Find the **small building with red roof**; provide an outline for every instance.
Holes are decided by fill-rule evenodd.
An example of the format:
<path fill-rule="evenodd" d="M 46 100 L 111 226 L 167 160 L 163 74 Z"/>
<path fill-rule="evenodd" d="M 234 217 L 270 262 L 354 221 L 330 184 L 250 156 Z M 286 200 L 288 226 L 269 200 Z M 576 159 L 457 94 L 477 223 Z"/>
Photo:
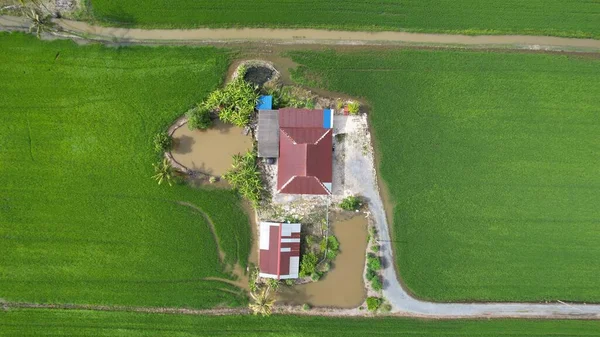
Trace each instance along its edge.
<path fill-rule="evenodd" d="M 259 260 L 259 277 L 278 279 L 293 279 L 298 278 L 300 259 L 300 237 L 301 225 L 297 223 L 260 222 L 259 249 L 260 249 Z"/>

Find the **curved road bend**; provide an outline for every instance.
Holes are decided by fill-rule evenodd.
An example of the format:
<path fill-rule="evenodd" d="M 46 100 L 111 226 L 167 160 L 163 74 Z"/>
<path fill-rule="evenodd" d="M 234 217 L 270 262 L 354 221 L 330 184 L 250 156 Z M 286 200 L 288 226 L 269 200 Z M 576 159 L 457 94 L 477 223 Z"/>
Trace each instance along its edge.
<path fill-rule="evenodd" d="M 514 35 L 488 35 L 476 36 L 398 32 L 369 32 L 308 29 L 274 29 L 262 28 L 216 29 L 203 28 L 195 29 L 138 29 L 107 27 L 91 25 L 85 22 L 59 19 L 54 21 L 67 32 L 78 34 L 85 34 L 92 39 L 101 39 L 111 41 L 115 38 L 137 42 L 194 42 L 198 43 L 235 42 L 264 42 L 292 44 L 333 44 L 358 45 L 401 44 L 454 45 L 478 47 L 510 47 L 519 49 L 600 51 L 600 40 L 538 36 Z M 11 29 L 22 29 L 28 25 L 22 18 L 7 16 L 0 16 L 0 27 Z"/>
<path fill-rule="evenodd" d="M 426 34 L 395 32 L 381 32 L 377 33 L 332 31 L 308 29 L 205 29 L 183 30 L 149 30 L 114 28 L 91 26 L 86 23 L 58 19 L 58 23 L 66 30 L 75 33 L 84 33 L 106 38 L 114 37 L 139 41 L 190 41 L 194 42 L 251 41 L 259 42 L 268 40 L 298 43 L 319 43 L 372 44 L 384 42 L 403 42 L 444 44 L 516 46 L 521 47 L 534 47 L 559 49 L 564 48 L 587 48 L 600 50 L 600 40 L 526 36 L 471 36 Z M 392 304 L 394 312 L 412 315 L 453 318 L 470 317 L 532 317 L 555 318 L 589 318 L 600 319 L 600 304 L 587 305 L 562 303 L 544 304 L 522 303 L 441 303 L 427 302 L 411 297 L 398 280 L 394 263 L 388 263 L 383 271 L 384 283 L 383 295 Z M 369 174 L 347 172 L 346 178 L 361 179 L 355 183 L 359 188 L 358 192 L 369 200 L 369 207 L 380 236 L 383 257 L 387 261 L 394 261 L 390 239 L 390 235 L 382 200 L 379 194 L 376 175 L 372 155 L 366 157 L 360 150 L 353 154 L 346 153 L 346 161 L 353 161 L 352 165 L 345 165 L 350 168 L 368 168 Z M 20 18 L 0 16 L 0 28 L 7 30 L 22 30 L 28 24 Z"/>

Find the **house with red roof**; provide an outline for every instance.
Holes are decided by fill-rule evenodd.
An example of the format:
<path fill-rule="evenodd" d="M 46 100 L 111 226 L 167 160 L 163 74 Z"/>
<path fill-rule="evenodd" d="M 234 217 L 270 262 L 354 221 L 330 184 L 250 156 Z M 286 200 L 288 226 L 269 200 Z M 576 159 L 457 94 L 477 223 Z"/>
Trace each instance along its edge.
<path fill-rule="evenodd" d="M 277 158 L 277 193 L 291 194 L 330 195 L 332 190 L 333 162 L 333 111 L 328 109 L 306 109 L 285 108 L 278 110 L 259 110 L 258 141 L 259 156 L 265 158 Z"/>
<path fill-rule="evenodd" d="M 288 223 L 260 222 L 259 249 L 260 249 L 259 260 L 259 277 L 278 279 L 293 279 L 298 278 L 299 273 L 300 255 L 300 237 L 301 225 L 297 223 Z"/>

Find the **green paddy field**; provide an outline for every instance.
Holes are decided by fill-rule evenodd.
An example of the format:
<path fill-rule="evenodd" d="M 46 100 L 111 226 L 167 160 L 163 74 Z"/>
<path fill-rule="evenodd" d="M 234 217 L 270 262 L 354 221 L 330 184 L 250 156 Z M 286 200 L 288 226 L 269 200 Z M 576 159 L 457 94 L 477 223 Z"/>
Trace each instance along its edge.
<path fill-rule="evenodd" d="M 246 266 L 251 244 L 250 226 L 237 196 L 229 190 L 192 189 L 186 186 L 159 186 L 150 178 L 158 155 L 153 151 L 152 137 L 221 83 L 229 62 L 229 53 L 213 48 L 174 48 L 78 46 L 70 41 L 41 42 L 34 37 L 20 34 L 0 34 L 0 93 L 0 178 L 0 298 L 11 301 L 207 308 L 217 305 L 241 305 L 247 300 L 239 289 L 219 281 L 206 281 L 205 277 L 232 278 L 225 270 L 236 262 Z M 225 255 L 221 264 L 216 242 L 208 224 L 196 210 L 180 205 L 180 201 L 191 203 L 204 211 L 214 222 L 217 237 Z"/>
<path fill-rule="evenodd" d="M 0 311 L 0 336 L 142 336 L 237 336 L 252 337 L 266 336 L 273 337 L 280 336 L 311 337 L 330 336 L 334 337 L 391 336 L 466 337 L 479 337 L 562 336 L 600 336 L 600 322 L 593 321 L 471 320 L 425 320 L 406 318 L 349 318 L 290 316 L 274 316 L 266 319 L 254 316 L 200 316 L 153 314 L 118 312 L 102 312 L 63 310 L 11 310 L 4 312 Z"/>
<path fill-rule="evenodd" d="M 293 60 L 301 65 L 295 73 L 296 80 L 362 98 L 370 105 L 370 116 L 380 159 L 380 172 L 390 191 L 394 218 L 392 231 L 399 274 L 406 286 L 418 297 L 435 301 L 555 301 L 600 302 L 600 245 L 600 99 L 600 59 L 595 55 L 432 50 L 365 50 L 352 52 L 302 51 L 290 53 Z"/>
<path fill-rule="evenodd" d="M 600 26 L 599 22 L 600 4 L 597 0 L 530 0 L 526 1 L 514 0 L 497 1 L 489 0 L 459 0 L 455 1 L 439 0 L 349 0 L 345 1 L 329 0 L 316 1 L 232 0 L 211 1 L 207 0 L 173 0 L 169 1 L 153 0 L 142 1 L 126 0 L 87 0 L 87 8 L 92 18 L 109 25 L 180 28 L 203 27 L 255 27 L 318 28 L 352 30 L 380 30 L 465 34 L 516 34 L 600 38 Z"/>

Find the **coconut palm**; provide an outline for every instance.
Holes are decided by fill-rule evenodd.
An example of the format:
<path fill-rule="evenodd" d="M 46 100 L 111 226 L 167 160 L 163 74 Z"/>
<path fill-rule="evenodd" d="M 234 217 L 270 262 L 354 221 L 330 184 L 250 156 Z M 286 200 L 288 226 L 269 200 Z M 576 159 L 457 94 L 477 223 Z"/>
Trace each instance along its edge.
<path fill-rule="evenodd" d="M 272 312 L 272 308 L 275 302 L 275 298 L 272 295 L 270 286 L 265 286 L 258 292 L 251 292 L 250 294 L 254 302 L 249 304 L 249 308 L 252 310 L 255 315 L 261 314 L 263 316 L 270 316 Z"/>
<path fill-rule="evenodd" d="M 155 175 L 152 176 L 153 180 L 154 178 L 160 186 L 164 180 L 172 187 L 173 174 L 173 170 L 171 165 L 167 158 L 164 158 L 163 161 L 157 164 L 153 164 L 155 171 Z"/>
<path fill-rule="evenodd" d="M 20 0 L 21 8 L 24 16 L 25 16 L 31 20 L 31 24 L 29 28 L 30 33 L 35 33 L 38 38 L 40 38 L 42 33 L 52 31 L 55 27 L 54 23 L 51 20 L 51 15 L 46 14 L 45 16 L 42 12 L 42 7 L 48 12 L 50 12 L 41 2 L 33 0 L 25 1 L 27 0 Z"/>

